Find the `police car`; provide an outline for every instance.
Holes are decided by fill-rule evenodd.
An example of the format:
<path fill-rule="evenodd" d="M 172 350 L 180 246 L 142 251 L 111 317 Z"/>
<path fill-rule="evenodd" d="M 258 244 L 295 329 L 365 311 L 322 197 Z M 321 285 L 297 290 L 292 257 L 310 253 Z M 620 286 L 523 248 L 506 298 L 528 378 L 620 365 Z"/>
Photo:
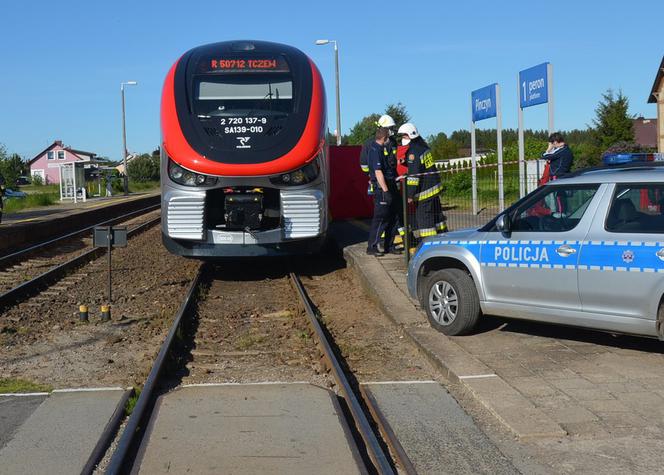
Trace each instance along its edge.
<path fill-rule="evenodd" d="M 583 170 L 540 187 L 497 216 L 482 228 L 452 232 L 427 239 L 421 243 L 409 265 L 408 286 L 410 294 L 419 300 L 433 327 L 448 335 L 458 335 L 470 332 L 482 314 L 516 318 L 598 329 L 611 332 L 644 335 L 664 339 L 664 165 L 664 154 L 624 154 L 604 157 L 604 167 Z"/>

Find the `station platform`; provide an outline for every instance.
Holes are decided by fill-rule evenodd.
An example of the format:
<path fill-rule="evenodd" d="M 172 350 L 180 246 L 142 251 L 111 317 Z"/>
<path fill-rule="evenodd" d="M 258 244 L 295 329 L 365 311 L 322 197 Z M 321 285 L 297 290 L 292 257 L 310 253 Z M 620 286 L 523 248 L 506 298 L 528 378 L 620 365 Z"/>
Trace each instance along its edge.
<path fill-rule="evenodd" d="M 136 210 L 146 206 L 159 204 L 160 192 L 157 190 L 144 193 L 133 193 L 127 196 L 122 195 L 110 197 L 89 199 L 85 202 L 72 203 L 74 202 L 61 203 L 50 206 L 23 210 L 17 213 L 7 214 L 3 213 L 2 220 L 0 224 L 0 254 L 14 250 L 19 246 L 25 246 L 45 240 L 67 232 L 71 232 L 84 227 L 95 221 L 99 221 Z"/>
<path fill-rule="evenodd" d="M 350 432 L 340 412 L 336 396 L 328 390 L 305 383 L 267 383 L 263 384 L 233 384 L 185 386 L 159 397 L 136 461 L 133 473 L 214 473 L 246 474 L 269 473 L 309 474 L 365 473 Z"/>
<path fill-rule="evenodd" d="M 565 465 L 585 467 L 606 467 L 606 460 L 611 460 L 616 471 L 656 471 L 661 461 L 655 448 L 664 435 L 664 352 L 661 341 L 623 335 L 611 335 L 596 331 L 484 315 L 476 332 L 465 336 L 449 337 L 431 328 L 425 314 L 408 294 L 406 286 L 406 264 L 403 256 L 373 257 L 365 253 L 369 221 L 347 221 L 332 224 L 332 235 L 343 249 L 345 259 L 366 291 L 388 318 L 401 328 L 404 334 L 462 394 L 492 415 L 502 428 L 531 450 L 538 451 L 537 460 L 557 471 L 565 471 Z"/>
<path fill-rule="evenodd" d="M 57 390 L 51 393 L 38 393 L 30 395 L 0 395 L 0 472 L 4 474 L 52 474 L 81 473 L 99 453 L 103 456 L 103 450 L 97 453 L 97 445 L 103 435 L 113 436 L 119 416 L 124 413 L 124 408 L 129 392 L 119 388 L 102 388 L 91 390 Z"/>
<path fill-rule="evenodd" d="M 362 384 L 362 392 L 379 414 L 380 423 L 385 429 L 395 435 L 415 473 L 486 474 L 514 474 L 519 473 L 514 467 L 477 426 L 471 417 L 462 409 L 454 398 L 437 381 L 402 381 L 398 382 L 375 382 Z"/>

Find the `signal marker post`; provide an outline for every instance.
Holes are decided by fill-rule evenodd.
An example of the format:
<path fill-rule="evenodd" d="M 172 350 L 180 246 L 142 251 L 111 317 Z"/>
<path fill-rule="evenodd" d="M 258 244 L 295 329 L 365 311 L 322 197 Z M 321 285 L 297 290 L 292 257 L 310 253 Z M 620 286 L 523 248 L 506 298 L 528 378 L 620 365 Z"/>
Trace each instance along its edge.
<path fill-rule="evenodd" d="M 497 141 L 498 179 L 499 203 L 500 211 L 504 210 L 503 167 L 502 132 L 502 120 L 500 90 L 500 86 L 496 83 L 490 85 L 471 92 L 471 152 L 472 174 L 472 198 L 473 214 L 478 214 L 477 191 L 477 160 L 476 145 L 475 122 L 489 118 L 496 117 Z"/>
<path fill-rule="evenodd" d="M 525 148 L 523 118 L 523 109 L 539 104 L 548 103 L 548 131 L 551 135 L 554 131 L 554 113 L 553 90 L 553 65 L 547 62 L 518 72 L 518 131 L 519 175 L 519 197 L 525 196 L 526 185 L 525 160 Z"/>
<path fill-rule="evenodd" d="M 127 226 L 121 227 L 103 226 L 101 227 L 95 227 L 93 237 L 93 247 L 107 247 L 108 267 L 108 301 L 110 305 L 112 302 L 112 260 L 111 256 L 113 247 L 127 247 Z"/>

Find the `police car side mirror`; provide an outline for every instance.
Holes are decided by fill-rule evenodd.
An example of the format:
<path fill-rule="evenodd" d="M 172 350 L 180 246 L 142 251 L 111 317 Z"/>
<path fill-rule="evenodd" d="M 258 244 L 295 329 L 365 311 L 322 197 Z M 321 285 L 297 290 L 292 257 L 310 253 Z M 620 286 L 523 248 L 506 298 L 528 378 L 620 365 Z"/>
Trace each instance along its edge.
<path fill-rule="evenodd" d="M 496 223 L 496 229 L 502 233 L 507 234 L 511 232 L 511 222 L 509 216 L 505 213 L 506 214 L 502 214 L 497 218 Z"/>

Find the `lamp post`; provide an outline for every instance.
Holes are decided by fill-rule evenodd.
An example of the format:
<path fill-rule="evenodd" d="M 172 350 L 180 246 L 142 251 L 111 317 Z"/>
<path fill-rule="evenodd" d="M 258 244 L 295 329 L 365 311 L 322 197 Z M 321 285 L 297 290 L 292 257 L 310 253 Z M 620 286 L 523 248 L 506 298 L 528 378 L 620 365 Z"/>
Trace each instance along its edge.
<path fill-rule="evenodd" d="M 122 114 L 122 127 L 123 149 L 123 158 L 124 180 L 124 195 L 127 196 L 128 194 L 128 181 L 127 158 L 126 131 L 125 120 L 125 98 L 124 87 L 127 85 L 138 85 L 137 81 L 129 81 L 125 82 L 121 82 L 121 92 Z"/>
<path fill-rule="evenodd" d="M 317 45 L 325 45 L 329 43 L 334 43 L 335 61 L 336 91 L 336 113 L 337 145 L 341 145 L 341 130 L 340 107 L 340 97 L 339 74 L 338 44 L 336 40 L 319 39 L 314 43 Z"/>

